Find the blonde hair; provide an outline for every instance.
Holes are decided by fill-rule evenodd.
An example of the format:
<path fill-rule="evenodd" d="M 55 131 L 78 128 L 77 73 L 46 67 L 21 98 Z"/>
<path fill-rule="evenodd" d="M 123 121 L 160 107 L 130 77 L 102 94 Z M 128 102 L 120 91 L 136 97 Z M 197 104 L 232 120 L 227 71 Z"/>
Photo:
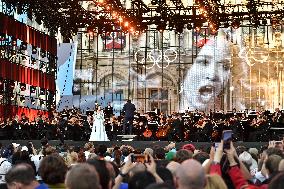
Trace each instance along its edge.
<path fill-rule="evenodd" d="M 207 181 L 205 189 L 227 189 L 227 187 L 224 181 L 221 176 L 217 175 L 218 174 L 215 174 L 211 175 L 207 175 Z"/>

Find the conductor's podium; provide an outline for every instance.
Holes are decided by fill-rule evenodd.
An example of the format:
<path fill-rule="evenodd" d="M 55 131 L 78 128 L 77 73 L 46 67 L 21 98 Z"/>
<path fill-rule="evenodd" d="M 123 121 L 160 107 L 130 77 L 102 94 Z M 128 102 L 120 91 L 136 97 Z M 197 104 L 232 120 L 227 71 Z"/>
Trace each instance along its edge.
<path fill-rule="evenodd" d="M 117 135 L 117 140 L 120 141 L 131 141 L 136 140 L 134 139 L 138 136 L 136 135 Z"/>

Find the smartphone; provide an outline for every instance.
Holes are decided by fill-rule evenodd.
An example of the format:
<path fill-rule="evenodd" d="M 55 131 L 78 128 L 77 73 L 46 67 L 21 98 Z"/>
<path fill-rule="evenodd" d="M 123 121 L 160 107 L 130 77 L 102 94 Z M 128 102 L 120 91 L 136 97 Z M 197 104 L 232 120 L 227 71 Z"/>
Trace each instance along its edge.
<path fill-rule="evenodd" d="M 230 149 L 230 144 L 232 140 L 232 130 L 224 130 L 222 135 L 223 143 L 223 149 Z"/>
<path fill-rule="evenodd" d="M 148 156 L 147 155 L 139 154 L 134 154 L 132 155 L 131 156 L 131 160 L 132 162 L 147 163 L 148 161 Z"/>
<path fill-rule="evenodd" d="M 220 143 L 214 143 L 214 145 L 215 151 L 217 149 Z"/>

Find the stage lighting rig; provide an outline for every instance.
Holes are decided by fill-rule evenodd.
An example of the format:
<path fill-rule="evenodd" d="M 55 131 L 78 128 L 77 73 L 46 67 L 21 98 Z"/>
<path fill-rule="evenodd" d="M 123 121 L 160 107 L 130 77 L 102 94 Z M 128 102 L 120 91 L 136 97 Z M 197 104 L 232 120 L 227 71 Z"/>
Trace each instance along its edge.
<path fill-rule="evenodd" d="M 266 25 L 267 23 L 258 21 L 266 19 L 270 20 L 268 23 L 274 27 L 277 27 L 284 14 L 284 2 L 280 1 L 274 2 L 250 0 L 235 4 L 219 0 L 196 0 L 194 4 L 186 7 L 185 8 L 180 0 L 171 0 L 170 4 L 163 0 L 152 0 L 151 3 L 146 5 L 143 0 L 131 0 L 131 7 L 127 7 L 122 4 L 120 0 L 85 0 L 87 1 L 72 0 L 72 4 L 69 0 L 56 1 L 46 0 L 2 0 L 2 2 L 9 6 L 10 10 L 3 10 L 5 14 L 13 14 L 18 11 L 22 12 L 44 24 L 50 34 L 55 34 L 60 29 L 62 36 L 66 39 L 72 38 L 81 28 L 94 27 L 94 31 L 111 32 L 107 30 L 116 30 L 120 27 L 119 31 L 129 31 L 131 27 L 136 31 L 142 31 L 146 29 L 145 25 L 149 26 L 153 24 L 157 25 L 156 20 L 163 20 L 167 25 L 166 29 L 177 29 L 179 33 L 184 26 L 178 26 L 177 22 L 183 25 L 189 23 L 194 24 L 198 21 L 204 26 L 210 27 L 210 23 L 214 25 L 213 30 L 217 30 L 220 26 L 227 27 L 229 23 L 236 28 L 240 26 L 239 23 L 252 25 L 257 28 L 260 24 Z M 94 10 L 87 10 L 82 7 L 82 2 L 88 2 L 96 4 Z M 130 26 L 124 27 L 124 22 L 128 22 Z M 160 29 L 160 26 L 156 29 Z"/>

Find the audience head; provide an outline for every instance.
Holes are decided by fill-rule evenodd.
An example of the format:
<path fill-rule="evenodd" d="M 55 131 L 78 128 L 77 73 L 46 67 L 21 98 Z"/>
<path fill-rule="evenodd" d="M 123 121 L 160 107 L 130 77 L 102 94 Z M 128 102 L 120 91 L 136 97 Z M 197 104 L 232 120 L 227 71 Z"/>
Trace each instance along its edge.
<path fill-rule="evenodd" d="M 10 169 L 5 176 L 5 178 L 8 188 L 29 188 L 29 186 L 34 185 L 38 185 L 37 181 L 36 183 L 35 174 L 33 168 L 28 164 L 17 164 Z"/>
<path fill-rule="evenodd" d="M 93 143 L 91 142 L 87 142 L 84 147 L 86 151 L 93 151 L 94 147 Z"/>
<path fill-rule="evenodd" d="M 276 155 L 272 155 L 270 156 L 269 156 L 265 163 L 265 167 L 267 170 L 269 175 L 271 175 L 277 173 L 278 171 L 279 164 L 282 159 L 280 156 Z"/>
<path fill-rule="evenodd" d="M 103 189 L 107 189 L 111 188 L 112 184 L 109 171 L 108 171 L 106 163 L 104 160 L 93 159 L 89 159 L 88 158 L 87 163 L 95 167 L 96 170 L 100 170 L 98 172 L 101 185 Z"/>
<path fill-rule="evenodd" d="M 152 156 L 156 159 L 165 159 L 165 153 L 166 153 L 164 149 L 164 148 L 157 146 L 156 148 L 155 146 L 154 152 L 154 156 Z"/>
<path fill-rule="evenodd" d="M 284 183 L 284 172 L 282 172 L 280 173 L 274 177 L 271 181 L 268 186 L 268 189 L 283 189 Z"/>
<path fill-rule="evenodd" d="M 201 163 L 202 165 L 204 161 L 210 158 L 209 154 L 205 152 L 199 152 L 193 155 L 193 159 L 194 159 Z"/>
<path fill-rule="evenodd" d="M 164 167 L 158 167 L 156 170 L 156 171 L 159 176 L 165 183 L 170 183 L 168 184 L 174 185 L 174 179 L 172 174 L 170 170 Z"/>
<path fill-rule="evenodd" d="M 150 172 L 146 171 L 141 171 L 143 172 L 139 172 L 135 174 L 130 178 L 129 182 L 128 189 L 144 189 L 149 185 L 156 182 L 155 178 Z"/>
<path fill-rule="evenodd" d="M 227 189 L 227 187 L 224 181 L 221 176 L 215 174 L 213 175 L 208 175 L 207 177 L 207 181 L 205 189 Z"/>
<path fill-rule="evenodd" d="M 153 156 L 154 151 L 153 153 L 153 149 L 149 148 L 146 148 L 144 151 L 144 155 L 149 155 Z"/>
<path fill-rule="evenodd" d="M 44 183 L 53 185 L 56 184 L 64 183 L 65 175 L 67 171 L 67 166 L 64 161 L 63 158 L 58 155 L 55 154 L 44 157 L 43 160 L 42 158 L 39 168 L 39 174 L 44 182 Z"/>
<path fill-rule="evenodd" d="M 73 166 L 67 173 L 65 181 L 65 186 L 66 184 L 67 189 L 79 189 L 77 188 L 84 189 L 101 189 L 99 178 L 98 174 L 95 168 L 88 164 L 84 163 L 82 164 L 78 164 Z"/>
<path fill-rule="evenodd" d="M 205 172 L 203 169 L 203 168 L 199 162 L 195 160 L 191 159 L 190 159 L 183 162 L 177 171 L 176 175 L 177 179 L 177 189 L 202 189 L 204 188 L 206 183 Z"/>
<path fill-rule="evenodd" d="M 174 162 L 176 161 L 172 161 L 169 163 L 168 164 L 166 167 L 168 169 L 169 169 L 174 177 L 176 176 L 177 169 L 180 167 L 180 163 Z"/>
<path fill-rule="evenodd" d="M 179 163 L 181 163 L 186 160 L 192 158 L 193 154 L 191 151 L 184 149 L 180 149 L 182 150 L 178 150 L 176 154 L 176 161 Z"/>
<path fill-rule="evenodd" d="M 100 144 L 97 149 L 97 151 L 96 149 L 97 153 L 96 151 L 97 155 L 103 157 L 107 151 L 107 146 L 105 145 Z"/>

